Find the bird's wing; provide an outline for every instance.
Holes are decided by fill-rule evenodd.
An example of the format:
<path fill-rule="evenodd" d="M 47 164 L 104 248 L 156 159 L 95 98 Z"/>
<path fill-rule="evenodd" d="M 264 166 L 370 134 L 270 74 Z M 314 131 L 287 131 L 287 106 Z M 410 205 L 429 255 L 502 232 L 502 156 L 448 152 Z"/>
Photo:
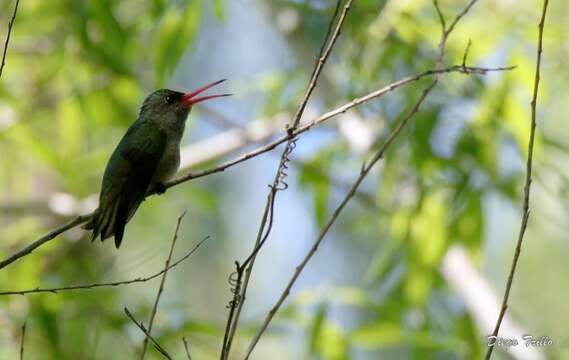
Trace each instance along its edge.
<path fill-rule="evenodd" d="M 93 240 L 100 234 L 102 241 L 114 234 L 116 248 L 120 246 L 123 237 L 125 225 L 134 214 L 140 204 L 144 199 L 152 178 L 165 149 L 166 141 L 166 134 L 152 123 L 135 123 L 127 132 L 115 150 L 107 166 L 103 180 L 103 187 L 97 216 L 93 223 Z"/>

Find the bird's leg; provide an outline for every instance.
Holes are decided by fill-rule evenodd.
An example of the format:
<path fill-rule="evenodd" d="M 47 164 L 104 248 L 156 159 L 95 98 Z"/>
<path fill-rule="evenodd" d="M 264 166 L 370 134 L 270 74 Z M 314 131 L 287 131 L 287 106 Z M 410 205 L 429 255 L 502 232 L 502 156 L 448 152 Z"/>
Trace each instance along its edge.
<path fill-rule="evenodd" d="M 165 193 L 167 189 L 167 188 L 163 183 L 159 182 L 155 182 L 152 187 L 152 191 L 160 195 Z"/>

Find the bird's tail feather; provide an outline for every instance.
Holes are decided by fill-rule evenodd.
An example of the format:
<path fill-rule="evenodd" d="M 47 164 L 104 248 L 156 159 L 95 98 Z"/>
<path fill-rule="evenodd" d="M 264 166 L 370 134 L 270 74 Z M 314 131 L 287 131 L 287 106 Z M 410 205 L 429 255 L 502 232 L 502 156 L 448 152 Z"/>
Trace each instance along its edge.
<path fill-rule="evenodd" d="M 129 203 L 128 197 L 121 196 L 113 201 L 106 202 L 97 209 L 92 219 L 82 227 L 85 229 L 92 230 L 91 241 L 93 241 L 100 237 L 102 241 L 114 235 L 115 242 L 115 246 L 119 248 L 123 238 L 125 226 L 130 220 L 140 205 L 141 200 L 138 200 L 133 203 Z"/>
<path fill-rule="evenodd" d="M 84 227 L 84 228 L 88 230 L 92 230 L 91 241 L 93 241 L 100 237 L 102 241 L 114 235 L 117 223 L 117 214 L 120 202 L 116 201 L 110 203 L 105 206 L 102 206 L 98 208 L 93 217 Z M 122 224 L 123 229 L 125 224 Z"/>

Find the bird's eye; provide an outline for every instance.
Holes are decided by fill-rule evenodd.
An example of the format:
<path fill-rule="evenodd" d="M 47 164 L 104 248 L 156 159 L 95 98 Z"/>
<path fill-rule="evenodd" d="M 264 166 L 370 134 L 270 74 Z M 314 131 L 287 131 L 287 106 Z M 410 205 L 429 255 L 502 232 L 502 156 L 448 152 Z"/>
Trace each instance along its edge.
<path fill-rule="evenodd" d="M 174 102 L 174 98 L 171 96 L 166 96 L 165 98 L 165 102 L 169 104 L 175 103 Z"/>

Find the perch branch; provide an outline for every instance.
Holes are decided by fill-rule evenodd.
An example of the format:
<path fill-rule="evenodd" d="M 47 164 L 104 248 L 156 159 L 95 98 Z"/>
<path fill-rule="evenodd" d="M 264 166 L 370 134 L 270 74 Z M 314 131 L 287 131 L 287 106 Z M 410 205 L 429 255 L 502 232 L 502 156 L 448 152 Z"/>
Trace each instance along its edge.
<path fill-rule="evenodd" d="M 512 70 L 516 66 L 491 68 L 475 67 L 464 67 L 461 65 L 455 65 L 447 68 L 435 70 L 428 70 L 422 73 L 412 76 L 405 77 L 384 87 L 357 98 L 345 104 L 327 112 L 312 120 L 299 126 L 296 130 L 282 135 L 268 144 L 261 146 L 250 152 L 244 154 L 211 168 L 186 174 L 166 183 L 165 190 L 190 180 L 207 176 L 213 174 L 222 172 L 231 167 L 270 151 L 274 149 L 281 144 L 286 142 L 290 137 L 294 137 L 310 130 L 314 127 L 353 108 L 375 99 L 383 96 L 401 87 L 418 81 L 424 78 L 440 74 L 457 73 L 470 74 L 470 73 L 483 75 L 489 72 Z M 93 213 L 79 216 L 60 226 L 0 262 L 0 270 L 21 258 L 31 253 L 36 249 L 66 231 L 84 223 L 91 219 Z"/>

